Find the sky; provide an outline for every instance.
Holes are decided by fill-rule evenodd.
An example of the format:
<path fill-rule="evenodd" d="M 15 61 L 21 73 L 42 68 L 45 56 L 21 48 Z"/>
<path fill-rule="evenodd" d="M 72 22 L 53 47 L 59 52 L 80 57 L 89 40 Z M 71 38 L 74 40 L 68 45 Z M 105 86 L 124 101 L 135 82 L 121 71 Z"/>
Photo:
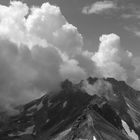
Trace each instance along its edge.
<path fill-rule="evenodd" d="M 61 81 L 68 79 L 75 83 L 86 79 L 90 76 L 95 77 L 111 77 L 118 80 L 122 80 L 137 90 L 140 90 L 140 46 L 139 48 L 140 40 L 140 2 L 137 0 L 63 0 L 51 0 L 47 1 L 41 0 L 26 0 L 18 1 L 0 0 L 0 78 L 0 108 L 5 109 L 12 113 L 15 111 L 13 107 L 17 105 L 26 103 L 41 96 L 48 91 L 54 91 L 60 89 L 60 85 Z"/>

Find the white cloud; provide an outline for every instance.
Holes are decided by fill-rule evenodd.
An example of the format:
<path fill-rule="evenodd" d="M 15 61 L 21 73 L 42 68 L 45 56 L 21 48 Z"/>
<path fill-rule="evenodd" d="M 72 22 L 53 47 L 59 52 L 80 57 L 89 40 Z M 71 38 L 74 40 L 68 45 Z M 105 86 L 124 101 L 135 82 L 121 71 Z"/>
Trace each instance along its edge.
<path fill-rule="evenodd" d="M 98 77 L 99 76 L 97 71 L 98 71 L 97 67 L 96 67 L 94 62 L 92 60 L 92 56 L 95 54 L 93 52 L 85 51 L 84 51 L 80 53 L 75 56 L 75 58 L 78 62 L 80 67 L 83 68 L 89 78 L 89 76 L 96 77 Z"/>
<path fill-rule="evenodd" d="M 102 35 L 100 38 L 100 42 L 99 49 L 92 58 L 92 59 L 96 64 L 97 68 L 99 68 L 99 71 L 102 76 L 107 77 L 113 77 L 119 80 L 122 80 L 127 81 L 129 75 L 127 75 L 128 71 L 128 70 L 132 71 L 130 70 L 132 69 L 126 69 L 131 66 L 131 63 L 132 55 L 129 51 L 125 51 L 121 48 L 120 43 L 120 37 L 118 35 L 114 34 L 110 34 L 108 35 Z"/>
<path fill-rule="evenodd" d="M 99 97 L 104 96 L 108 99 L 111 100 L 116 100 L 116 97 L 112 88 L 112 85 L 108 82 L 102 79 L 98 79 L 94 84 L 94 85 L 89 84 L 87 81 L 84 81 L 83 84 L 83 88 L 88 94 L 94 96 L 92 95 L 96 95 L 95 94 L 99 96 Z"/>
<path fill-rule="evenodd" d="M 7 38 L 11 41 L 19 45 L 23 44 L 28 46 L 31 47 L 35 45 L 39 45 L 45 47 L 47 47 L 47 45 L 52 45 L 59 48 L 62 51 L 69 53 L 75 53 L 78 48 L 80 49 L 81 48 L 83 44 L 83 40 L 81 34 L 78 32 L 76 27 L 68 23 L 64 16 L 62 15 L 59 7 L 48 4 L 50 3 L 45 3 L 39 8 L 35 7 L 31 9 L 25 4 L 19 1 L 11 1 L 11 5 L 8 7 L 1 5 L 0 6 L 1 11 L 0 16 L 1 23 L 0 24 L 0 34 L 2 38 Z M 29 10 L 31 10 L 31 13 L 29 13 Z"/>
<path fill-rule="evenodd" d="M 29 7 L 25 4 L 19 1 L 11 1 L 11 2 L 9 7 L 1 5 L 0 4 L 0 9 L 2 12 L 0 14 L 0 22 L 1 20 L 0 27 L 0 34 L 1 38 L 6 38 L 15 43 L 19 45 L 23 44 L 25 45 L 32 46 L 37 44 L 42 45 L 46 45 L 46 41 L 36 36 L 31 34 L 27 31 L 26 22 L 27 22 L 25 17 L 29 12 Z"/>
<path fill-rule="evenodd" d="M 85 6 L 82 11 L 82 13 L 87 14 L 98 14 L 108 11 L 108 10 L 117 9 L 117 6 L 115 2 L 108 0 L 104 0 L 106 1 L 98 1 L 89 6 Z"/>
<path fill-rule="evenodd" d="M 27 19 L 26 26 L 29 33 L 35 35 L 43 40 L 45 40 L 48 42 L 46 43 L 52 44 L 58 48 L 62 51 L 67 52 L 65 53 L 71 54 L 75 53 L 81 48 L 83 44 L 83 40 L 81 34 L 78 32 L 76 27 L 68 23 L 65 18 L 61 13 L 60 9 L 58 7 L 50 5 L 49 3 L 46 3 L 42 5 L 41 8 L 34 8 L 33 7 L 32 12 Z"/>
<path fill-rule="evenodd" d="M 68 23 L 64 16 L 62 14 L 59 8 L 48 3 L 45 3 L 40 7 L 29 8 L 27 5 L 19 1 L 12 1 L 9 6 L 0 5 L 0 11 L 1 9 L 0 18 L 0 78 L 0 101 L 1 99 L 0 107 L 13 111 L 12 107 L 18 104 L 22 104 L 39 97 L 43 91 L 54 90 L 58 88 L 60 82 L 66 78 L 76 81 L 86 76 L 84 69 L 77 65 L 79 64 L 77 60 L 70 58 L 75 56 L 82 49 L 83 41 L 81 34 L 78 31 L 76 27 Z"/>
<path fill-rule="evenodd" d="M 136 79 L 136 81 L 134 81 L 134 83 L 132 85 L 133 88 L 140 91 L 140 79 Z"/>
<path fill-rule="evenodd" d="M 69 60 L 65 62 L 60 66 L 60 73 L 63 78 L 64 79 L 68 79 L 72 81 L 74 83 L 78 83 L 82 80 L 85 80 L 87 78 L 87 74 L 86 73 L 82 68 L 78 66 L 78 62 L 75 60 Z"/>

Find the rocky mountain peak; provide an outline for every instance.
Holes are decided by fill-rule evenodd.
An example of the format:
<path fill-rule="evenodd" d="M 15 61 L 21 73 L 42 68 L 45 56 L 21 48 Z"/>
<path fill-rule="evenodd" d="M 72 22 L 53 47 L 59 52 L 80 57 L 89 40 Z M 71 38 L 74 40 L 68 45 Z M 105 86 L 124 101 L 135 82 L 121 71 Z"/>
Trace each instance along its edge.
<path fill-rule="evenodd" d="M 0 122 L 0 139 L 3 140 L 86 140 L 123 140 L 137 140 L 140 136 L 140 103 L 138 99 L 140 95 L 138 91 L 136 91 L 130 87 L 123 81 L 118 81 L 112 78 L 102 79 L 95 78 L 89 77 L 86 81 L 82 81 L 78 84 L 74 84 L 68 80 L 61 83 L 61 90 L 56 93 L 48 93 L 40 98 L 26 104 L 20 107 L 20 112 L 17 116 L 8 117 L 3 121 Z M 4 116 L 1 112 L 0 116 Z"/>

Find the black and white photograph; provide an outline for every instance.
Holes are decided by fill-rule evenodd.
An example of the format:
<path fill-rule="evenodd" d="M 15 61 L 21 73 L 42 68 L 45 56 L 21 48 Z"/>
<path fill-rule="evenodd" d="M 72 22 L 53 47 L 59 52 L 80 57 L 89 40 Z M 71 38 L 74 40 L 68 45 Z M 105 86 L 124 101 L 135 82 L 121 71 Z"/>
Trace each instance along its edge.
<path fill-rule="evenodd" d="M 0 0 L 0 140 L 140 140 L 140 0 Z"/>

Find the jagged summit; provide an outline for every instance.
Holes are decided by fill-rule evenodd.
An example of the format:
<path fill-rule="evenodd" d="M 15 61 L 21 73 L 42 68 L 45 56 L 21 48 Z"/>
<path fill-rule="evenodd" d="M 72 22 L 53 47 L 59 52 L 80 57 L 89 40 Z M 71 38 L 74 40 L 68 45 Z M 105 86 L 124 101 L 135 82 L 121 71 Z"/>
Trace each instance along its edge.
<path fill-rule="evenodd" d="M 89 77 L 86 82 L 82 80 L 79 84 L 74 84 L 68 80 L 61 83 L 61 90 L 57 93 L 54 94 L 48 93 L 42 97 L 22 106 L 18 115 L 7 118 L 6 120 L 0 123 L 0 140 L 132 140 L 134 136 L 136 140 L 140 137 L 140 104 L 139 97 L 140 95 L 138 91 L 136 91 L 130 87 L 123 81 L 118 81 L 112 78 L 102 79 L 95 78 Z M 133 133 L 128 132 L 129 129 L 132 130 Z"/>

